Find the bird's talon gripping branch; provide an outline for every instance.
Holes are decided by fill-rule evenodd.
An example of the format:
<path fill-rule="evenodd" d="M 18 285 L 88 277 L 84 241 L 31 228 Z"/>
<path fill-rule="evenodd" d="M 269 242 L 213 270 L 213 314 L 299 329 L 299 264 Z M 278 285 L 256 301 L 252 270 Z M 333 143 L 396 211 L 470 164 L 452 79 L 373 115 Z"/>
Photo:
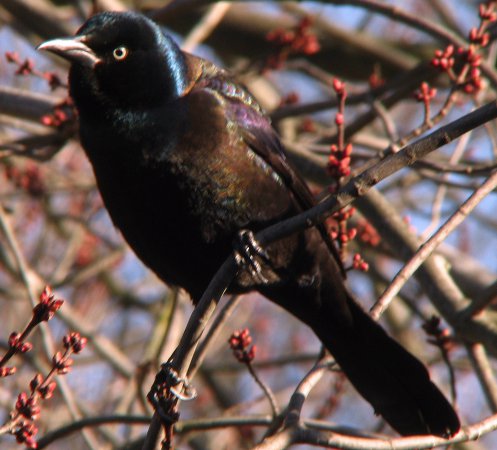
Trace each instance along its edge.
<path fill-rule="evenodd" d="M 178 399 L 184 401 L 192 400 L 197 397 L 197 393 L 195 389 L 186 377 L 180 377 L 177 371 L 172 367 L 171 363 L 168 362 L 161 365 L 161 369 L 160 374 L 162 374 L 163 379 L 163 383 L 166 389 L 168 389 L 171 394 Z M 174 388 L 179 385 L 182 384 L 182 388 L 180 390 Z M 184 393 L 180 392 L 183 391 Z"/>
<path fill-rule="evenodd" d="M 256 239 L 252 231 L 244 229 L 241 229 L 237 234 L 234 244 L 234 253 L 236 262 L 239 268 L 244 270 L 248 270 L 252 278 L 261 284 L 266 284 L 270 281 L 264 276 L 261 264 L 258 260 L 259 259 L 265 264 L 270 264 L 270 258 L 267 252 L 262 247 Z"/>
<path fill-rule="evenodd" d="M 168 362 L 161 365 L 161 369 L 156 376 L 153 386 L 147 396 L 148 400 L 159 413 L 164 416 L 163 420 L 173 420 L 170 406 L 176 404 L 176 400 L 186 401 L 195 399 L 197 396 L 197 392 L 186 377 L 180 377 L 177 371 L 173 368 L 171 363 Z M 175 389 L 179 384 L 183 385 L 181 389 Z M 169 411 L 167 414 L 165 411 Z M 183 389 L 184 393 L 181 392 Z"/>
<path fill-rule="evenodd" d="M 171 394 L 172 394 L 177 398 L 182 401 L 188 401 L 193 400 L 197 397 L 197 393 L 195 388 L 189 384 L 187 384 L 187 380 L 185 378 L 184 386 L 183 388 L 185 392 L 185 394 L 183 394 L 179 392 L 173 388 L 170 389 Z"/>

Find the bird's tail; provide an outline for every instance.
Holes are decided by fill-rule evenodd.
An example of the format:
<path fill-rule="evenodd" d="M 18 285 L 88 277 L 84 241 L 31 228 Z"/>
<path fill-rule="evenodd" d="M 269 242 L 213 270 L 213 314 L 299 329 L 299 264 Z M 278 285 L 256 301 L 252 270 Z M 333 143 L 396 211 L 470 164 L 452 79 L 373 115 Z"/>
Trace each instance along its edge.
<path fill-rule="evenodd" d="M 459 430 L 460 424 L 457 414 L 442 393 L 431 381 L 427 370 L 423 364 L 387 334 L 356 302 L 345 290 L 338 294 L 347 298 L 337 299 L 336 283 L 327 284 L 325 279 L 321 288 L 323 312 L 317 316 L 311 325 L 317 335 L 336 360 L 348 378 L 357 390 L 390 425 L 402 435 L 431 434 L 442 436 L 451 436 Z M 341 306 L 337 312 L 337 304 Z"/>

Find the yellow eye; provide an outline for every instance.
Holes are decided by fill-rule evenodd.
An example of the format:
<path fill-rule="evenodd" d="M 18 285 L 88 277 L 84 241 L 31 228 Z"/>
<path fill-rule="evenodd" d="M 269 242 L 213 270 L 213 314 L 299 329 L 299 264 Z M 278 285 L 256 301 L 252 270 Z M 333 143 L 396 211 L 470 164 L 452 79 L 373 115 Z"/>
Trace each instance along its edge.
<path fill-rule="evenodd" d="M 124 46 L 119 46 L 113 50 L 113 55 L 114 59 L 119 61 L 123 60 L 128 56 L 129 52 L 128 48 Z"/>

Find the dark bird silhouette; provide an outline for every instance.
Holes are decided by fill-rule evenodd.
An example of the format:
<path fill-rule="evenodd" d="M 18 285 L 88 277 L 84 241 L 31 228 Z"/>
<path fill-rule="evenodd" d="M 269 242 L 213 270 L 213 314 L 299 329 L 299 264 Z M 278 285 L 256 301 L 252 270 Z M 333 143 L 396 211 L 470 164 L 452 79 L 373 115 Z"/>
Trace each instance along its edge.
<path fill-rule="evenodd" d="M 333 246 L 321 228 L 308 229 L 260 249 L 250 234 L 311 207 L 315 203 L 307 187 L 288 162 L 279 140 L 268 119 L 250 93 L 232 80 L 227 72 L 207 61 L 181 51 L 171 38 L 149 19 L 136 13 L 101 13 L 89 19 L 73 37 L 48 41 L 38 47 L 57 54 L 71 62 L 69 77 L 70 92 L 79 113 L 81 142 L 93 167 L 99 189 L 113 222 L 142 261 L 166 283 L 182 287 L 197 301 L 222 262 L 237 248 L 251 247 L 253 252 L 248 264 L 243 264 L 228 290 L 235 293 L 257 290 L 310 326 L 338 363 L 357 390 L 392 427 L 403 435 L 428 434 L 451 436 L 460 429 L 459 419 L 448 401 L 431 381 L 425 366 L 396 342 L 358 306 L 345 287 L 342 268 Z"/>

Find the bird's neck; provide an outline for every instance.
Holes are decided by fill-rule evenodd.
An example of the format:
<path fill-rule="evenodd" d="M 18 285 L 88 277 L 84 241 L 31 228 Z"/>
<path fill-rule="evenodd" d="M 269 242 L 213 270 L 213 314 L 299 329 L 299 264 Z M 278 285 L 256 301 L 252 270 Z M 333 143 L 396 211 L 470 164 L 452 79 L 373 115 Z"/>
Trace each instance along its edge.
<path fill-rule="evenodd" d="M 189 83 L 189 70 L 187 62 L 187 57 L 172 39 L 170 36 L 163 34 L 160 45 L 165 58 L 163 61 L 164 67 L 156 68 L 161 71 L 163 75 L 167 76 L 167 83 L 171 98 L 179 98 L 185 91 Z"/>

